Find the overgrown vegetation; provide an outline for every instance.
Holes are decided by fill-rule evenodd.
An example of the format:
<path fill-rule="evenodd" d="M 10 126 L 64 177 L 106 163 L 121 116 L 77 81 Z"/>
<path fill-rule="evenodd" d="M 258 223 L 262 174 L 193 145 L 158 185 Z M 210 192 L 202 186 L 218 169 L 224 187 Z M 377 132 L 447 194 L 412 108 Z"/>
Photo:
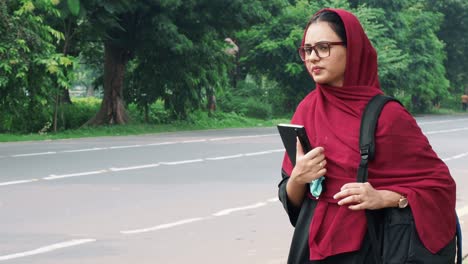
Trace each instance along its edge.
<path fill-rule="evenodd" d="M 238 118 L 250 117 L 267 120 L 276 117 L 289 117 L 297 104 L 314 86 L 296 52 L 303 34 L 303 28 L 312 14 L 325 6 L 349 9 L 359 17 L 378 52 L 380 81 L 383 91 L 400 99 L 414 114 L 460 108 L 459 97 L 468 86 L 468 59 L 468 37 L 461 33 L 468 31 L 468 2 L 461 0 L 401 0 L 389 1 L 367 0 L 274 0 L 270 1 L 242 0 L 219 2 L 208 0 L 165 0 L 147 1 L 125 0 L 0 0 L 0 104 L 0 133 L 28 134 L 33 133 L 48 134 L 79 129 L 86 125 L 146 124 L 153 126 L 182 123 L 196 125 L 229 122 Z M 89 93 L 99 88 L 102 100 L 69 100 L 69 90 L 77 85 L 84 85 Z"/>
<path fill-rule="evenodd" d="M 129 106 L 129 114 L 135 121 L 130 124 L 94 127 L 82 126 L 83 120 L 87 120 L 93 116 L 101 103 L 101 99 L 91 98 L 73 99 L 73 104 L 67 105 L 63 112 L 64 116 L 63 119 L 67 120 L 66 129 L 62 129 L 58 132 L 54 133 L 49 132 L 45 129 L 29 134 L 0 134 L 0 142 L 32 140 L 59 139 L 102 136 L 119 136 L 178 131 L 190 130 L 211 129 L 253 127 L 267 127 L 288 121 L 288 119 L 266 119 L 251 118 L 234 112 L 228 113 L 220 111 L 214 113 L 209 116 L 207 112 L 202 110 L 197 110 L 189 114 L 185 120 L 179 120 L 169 119 L 168 113 L 165 113 L 162 102 L 157 102 L 151 105 L 151 109 L 155 109 L 155 113 L 160 113 L 152 117 L 149 123 L 145 123 L 137 119 L 142 116 L 134 105 Z M 161 116 L 166 116 L 168 119 L 160 119 Z M 50 123 L 43 125 L 50 126 Z"/>

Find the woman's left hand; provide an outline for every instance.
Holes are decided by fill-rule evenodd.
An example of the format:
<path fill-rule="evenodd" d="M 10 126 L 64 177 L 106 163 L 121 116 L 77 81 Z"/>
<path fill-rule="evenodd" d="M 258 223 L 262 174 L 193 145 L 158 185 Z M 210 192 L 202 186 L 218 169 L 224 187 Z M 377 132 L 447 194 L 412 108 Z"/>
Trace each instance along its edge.
<path fill-rule="evenodd" d="M 388 204 L 385 200 L 382 191 L 374 189 L 372 185 L 368 182 L 364 183 L 348 183 L 342 186 L 340 192 L 336 193 L 333 198 L 339 200 L 337 205 L 349 205 L 349 209 L 356 210 L 371 209 L 371 210 L 384 208 Z"/>

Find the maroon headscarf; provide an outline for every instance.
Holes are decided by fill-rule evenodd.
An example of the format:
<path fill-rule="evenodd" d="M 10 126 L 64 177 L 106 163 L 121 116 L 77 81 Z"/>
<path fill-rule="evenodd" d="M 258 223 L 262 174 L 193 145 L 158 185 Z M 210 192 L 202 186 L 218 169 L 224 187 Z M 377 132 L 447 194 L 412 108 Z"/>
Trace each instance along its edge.
<path fill-rule="evenodd" d="M 339 206 L 333 197 L 345 183 L 356 182 L 357 170 L 360 161 L 359 144 L 359 133 L 361 117 L 367 103 L 374 95 L 381 94 L 377 70 L 377 55 L 358 20 L 354 15 L 344 10 L 336 9 L 323 9 L 337 13 L 343 21 L 347 37 L 347 61 L 343 88 L 316 84 L 316 89 L 306 96 L 299 105 L 290 123 L 305 125 L 312 146 L 324 146 L 327 163 L 327 174 L 324 183 L 326 187 L 320 197 L 310 226 L 309 235 L 310 258 L 317 260 L 341 253 L 359 250 L 367 228 L 364 210 L 353 211 L 344 206 Z M 375 189 L 395 191 L 407 197 L 413 213 L 417 231 L 422 242 L 432 253 L 436 253 L 453 239 L 456 231 L 455 205 L 456 187 L 447 167 L 435 153 L 413 117 L 398 103 L 390 102 L 384 109 L 379 119 L 376 135 L 376 158 L 369 165 L 369 181 Z M 289 176 L 294 168 L 286 154 L 282 167 Z M 314 199 L 309 193 L 309 199 Z"/>

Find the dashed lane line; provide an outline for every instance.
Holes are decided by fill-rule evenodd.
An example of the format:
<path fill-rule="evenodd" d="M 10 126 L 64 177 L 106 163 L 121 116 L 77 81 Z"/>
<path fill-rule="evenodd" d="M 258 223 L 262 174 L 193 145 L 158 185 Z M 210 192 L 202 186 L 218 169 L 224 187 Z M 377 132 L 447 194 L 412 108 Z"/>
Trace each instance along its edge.
<path fill-rule="evenodd" d="M 120 231 L 121 234 L 136 234 L 156 231 L 158 230 L 171 228 L 174 227 L 192 223 L 195 222 L 212 219 L 214 217 L 226 216 L 232 213 L 241 211 L 250 210 L 265 206 L 269 203 L 279 202 L 279 199 L 277 198 L 266 199 L 266 202 L 260 202 L 253 204 L 245 206 L 225 209 L 212 214 L 210 216 L 185 219 L 174 222 L 158 225 L 151 227 L 137 229 L 131 230 Z"/>
<path fill-rule="evenodd" d="M 231 159 L 261 155 L 263 155 L 280 152 L 284 152 L 284 149 L 276 149 L 274 150 L 270 150 L 258 152 L 248 153 L 239 154 L 226 156 L 212 157 L 201 159 L 185 160 L 169 162 L 163 162 L 148 164 L 139 165 L 119 168 L 113 167 L 106 169 L 95 171 L 75 173 L 66 174 L 60 175 L 56 175 L 52 174 L 47 177 L 42 178 L 42 180 L 53 180 L 74 177 L 99 174 L 110 172 L 114 172 L 132 170 L 145 169 L 157 167 L 161 165 L 167 165 L 171 166 L 178 165 L 194 163 L 208 161 L 215 161 Z M 31 179 L 27 180 L 22 180 L 6 182 L 0 182 L 0 186 L 28 183 L 38 181 L 38 179 Z M 445 162 L 458 159 L 463 158 L 468 156 L 468 152 L 441 159 Z"/>
<path fill-rule="evenodd" d="M 460 119 L 452 119 L 436 121 L 419 122 L 418 121 L 418 125 L 434 124 L 447 123 L 461 121 L 467 121 L 468 119 L 468 118 L 464 118 Z"/>
<path fill-rule="evenodd" d="M 186 164 L 199 162 L 203 162 L 205 160 L 201 159 L 195 159 L 191 160 L 186 160 L 170 162 L 161 162 L 158 164 L 165 165 L 175 165 Z"/>
<path fill-rule="evenodd" d="M 120 231 L 121 234 L 133 234 L 144 233 L 158 230 L 171 228 L 173 227 L 191 223 L 200 221 L 206 219 L 202 217 L 197 217 L 199 218 L 193 218 L 181 220 L 176 222 L 159 225 L 153 227 L 131 230 Z"/>
<path fill-rule="evenodd" d="M 211 161 L 217 160 L 221 160 L 230 159 L 239 158 L 245 156 L 245 154 L 237 154 L 237 155 L 221 156 L 220 157 L 206 158 L 206 160 L 213 160 Z"/>
<path fill-rule="evenodd" d="M 77 173 L 68 174 L 58 175 L 53 175 L 53 174 L 47 177 L 41 178 L 44 180 L 52 180 L 65 178 L 82 176 L 89 175 L 101 174 L 109 171 L 107 170 L 100 170 L 96 171 L 93 171 Z"/>
<path fill-rule="evenodd" d="M 64 248 L 76 246 L 81 245 L 87 243 L 95 242 L 96 240 L 97 239 L 93 239 L 89 238 L 90 239 L 77 239 L 63 242 L 50 245 L 42 247 L 29 251 L 22 252 L 8 255 L 0 256 L 0 261 L 3 261 L 18 258 L 34 255 L 41 254 L 53 251 Z"/>
<path fill-rule="evenodd" d="M 442 159 L 444 162 L 448 161 L 462 158 L 466 156 L 468 156 L 468 152 L 460 154 L 454 156 Z"/>
<path fill-rule="evenodd" d="M 0 186 L 12 185 L 16 184 L 20 184 L 34 182 L 40 180 L 38 179 L 30 179 L 28 180 L 24 180 L 12 181 L 0 183 Z"/>
<path fill-rule="evenodd" d="M 220 211 L 213 214 L 213 216 L 223 216 L 228 215 L 234 212 L 239 211 L 240 211 L 262 207 L 267 205 L 268 204 L 264 202 L 260 202 L 255 204 L 241 207 L 226 209 Z"/>
<path fill-rule="evenodd" d="M 42 152 L 38 153 L 33 153 L 21 154 L 11 155 L 11 157 L 26 157 L 35 156 L 46 155 L 57 154 L 57 152 Z"/>
<path fill-rule="evenodd" d="M 432 131 L 424 132 L 424 134 L 429 135 L 435 134 L 448 133 L 463 131 L 464 131 L 468 130 L 468 127 L 462 127 L 464 128 L 450 129 L 444 130 Z"/>
<path fill-rule="evenodd" d="M 174 144 L 198 143 L 210 141 L 218 141 L 236 139 L 250 138 L 267 137 L 272 136 L 276 136 L 279 134 L 264 134 L 260 135 L 251 135 L 243 136 L 227 137 L 204 139 L 188 140 L 180 141 L 162 142 L 145 144 L 127 145 L 118 146 L 90 148 L 73 150 L 69 150 L 50 152 L 30 153 L 10 155 L 5 157 L 12 157 L 16 158 L 23 157 L 35 156 L 56 154 L 65 153 L 85 152 L 90 151 L 110 150 L 132 148 L 158 146 Z"/>
<path fill-rule="evenodd" d="M 155 164 L 151 164 L 136 166 L 127 167 L 117 168 L 109 168 L 109 171 L 121 171 L 132 170 L 143 169 L 156 167 L 160 165 L 161 164 L 157 163 Z"/>
<path fill-rule="evenodd" d="M 90 148 L 86 149 L 82 149 L 72 150 L 67 150 L 61 152 L 67 153 L 71 153 L 82 152 L 95 151 L 102 150 L 105 148 Z"/>
<path fill-rule="evenodd" d="M 280 200 L 276 197 L 265 200 L 267 202 L 260 202 L 250 205 L 239 207 L 225 209 L 206 217 L 199 217 L 184 219 L 177 221 L 154 226 L 146 228 L 135 229 L 131 230 L 124 230 L 119 232 L 120 234 L 127 235 L 131 235 L 156 231 L 175 227 L 211 219 L 214 217 L 226 216 L 232 213 L 246 210 L 250 210 L 258 208 L 265 206 L 269 203 L 275 203 Z M 29 251 L 0 256 L 0 261 L 3 261 L 12 259 L 41 254 L 61 249 L 80 245 L 97 241 L 97 239 L 91 238 L 85 239 L 77 239 L 54 244 L 42 247 Z M 468 214 L 468 206 L 456 210 L 459 217 L 461 217 Z"/>

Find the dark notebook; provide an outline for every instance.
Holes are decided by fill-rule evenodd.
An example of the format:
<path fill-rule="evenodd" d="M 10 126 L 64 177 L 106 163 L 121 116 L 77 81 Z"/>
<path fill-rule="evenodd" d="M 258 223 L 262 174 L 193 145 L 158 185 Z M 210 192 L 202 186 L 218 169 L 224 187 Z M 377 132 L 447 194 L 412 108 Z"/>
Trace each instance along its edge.
<path fill-rule="evenodd" d="M 277 127 L 282 140 L 283 144 L 290 159 L 294 167 L 296 160 L 296 136 L 299 140 L 305 153 L 309 152 L 312 148 L 308 139 L 305 128 L 301 125 L 289 124 L 278 124 Z"/>

